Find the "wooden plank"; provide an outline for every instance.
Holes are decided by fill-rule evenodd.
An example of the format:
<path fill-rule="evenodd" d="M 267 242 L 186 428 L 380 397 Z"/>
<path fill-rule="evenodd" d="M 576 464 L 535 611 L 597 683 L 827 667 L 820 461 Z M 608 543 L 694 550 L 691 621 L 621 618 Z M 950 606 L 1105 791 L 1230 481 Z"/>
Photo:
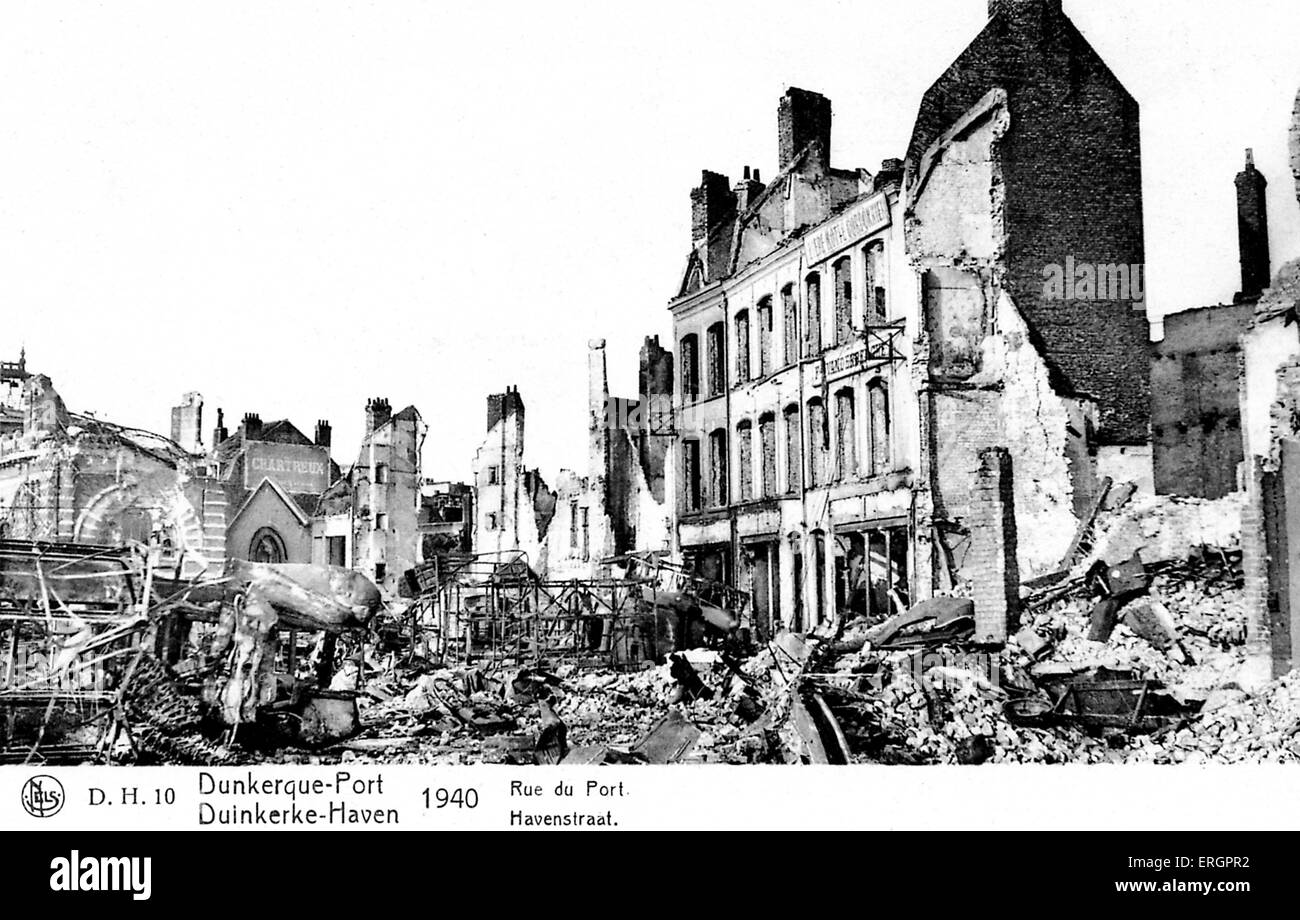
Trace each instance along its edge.
<path fill-rule="evenodd" d="M 1075 564 L 1081 547 L 1091 531 L 1102 506 L 1113 484 L 1113 480 L 1109 477 L 1105 477 L 1102 481 L 1089 512 L 1080 522 L 1074 538 L 1062 561 L 1060 568 L 1069 570 Z"/>

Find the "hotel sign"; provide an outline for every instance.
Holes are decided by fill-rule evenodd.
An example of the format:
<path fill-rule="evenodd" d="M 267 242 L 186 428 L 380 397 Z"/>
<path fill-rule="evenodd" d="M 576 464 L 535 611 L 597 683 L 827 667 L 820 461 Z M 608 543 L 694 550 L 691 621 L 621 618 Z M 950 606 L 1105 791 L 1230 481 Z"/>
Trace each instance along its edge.
<path fill-rule="evenodd" d="M 262 442 L 251 442 L 246 449 L 244 460 L 244 486 L 249 489 L 256 488 L 264 478 L 271 480 L 288 492 L 309 493 L 323 493 L 329 486 L 329 453 L 326 448 L 309 445 Z"/>
<path fill-rule="evenodd" d="M 847 353 L 828 360 L 826 364 L 826 374 L 828 378 L 835 378 L 862 369 L 870 364 L 880 363 L 880 359 L 872 355 L 868 346 L 864 343 Z"/>
<path fill-rule="evenodd" d="M 810 233 L 806 239 L 805 248 L 808 263 L 817 263 L 890 224 L 890 217 L 885 194 L 878 194 L 859 203 L 832 221 Z"/>

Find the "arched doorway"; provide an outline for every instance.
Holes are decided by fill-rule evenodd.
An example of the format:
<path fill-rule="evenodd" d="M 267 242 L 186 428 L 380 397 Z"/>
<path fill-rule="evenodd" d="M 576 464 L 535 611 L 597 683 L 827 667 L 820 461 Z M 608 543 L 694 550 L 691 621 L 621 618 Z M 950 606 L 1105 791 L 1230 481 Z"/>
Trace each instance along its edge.
<path fill-rule="evenodd" d="M 255 533 L 250 544 L 249 555 L 250 561 L 257 563 L 279 564 L 288 561 L 284 541 L 274 529 L 265 526 Z"/>

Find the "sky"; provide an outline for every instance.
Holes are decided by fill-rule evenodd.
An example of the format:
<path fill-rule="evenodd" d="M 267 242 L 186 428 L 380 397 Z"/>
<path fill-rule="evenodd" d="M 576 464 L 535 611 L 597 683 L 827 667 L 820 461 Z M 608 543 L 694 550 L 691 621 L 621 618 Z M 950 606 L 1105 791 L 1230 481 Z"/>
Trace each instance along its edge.
<path fill-rule="evenodd" d="M 0 357 L 11 361 L 25 344 L 31 369 L 49 375 L 71 409 L 167 434 L 171 407 L 190 389 L 204 394 L 207 430 L 221 406 L 232 430 L 245 412 L 292 420 L 309 435 L 318 417 L 334 423 L 335 458 L 346 466 L 360 441 L 369 396 L 417 406 L 430 428 L 423 463 L 428 477 L 466 480 L 485 427 L 485 396 L 518 385 L 527 408 L 527 459 L 547 476 L 585 464 L 587 341 L 605 338 L 614 394 L 635 394 L 638 348 L 647 334 L 672 339 L 668 305 L 689 248 L 689 191 L 705 167 L 738 178 L 745 164 L 776 174 L 776 102 L 789 85 L 820 91 L 834 102 L 832 158 L 837 166 L 877 169 L 882 159 L 903 155 L 921 95 L 986 23 L 986 0 L 596 3 L 414 3 L 127 2 L 8 3 L 0 7 Z M 1274 268 L 1300 253 L 1300 214 L 1289 173 L 1287 131 L 1300 78 L 1300 6 L 1292 0 L 1065 1 L 1065 9 L 1142 106 L 1148 302 L 1154 315 L 1229 300 L 1239 285 L 1233 179 L 1249 146 L 1268 179 Z"/>

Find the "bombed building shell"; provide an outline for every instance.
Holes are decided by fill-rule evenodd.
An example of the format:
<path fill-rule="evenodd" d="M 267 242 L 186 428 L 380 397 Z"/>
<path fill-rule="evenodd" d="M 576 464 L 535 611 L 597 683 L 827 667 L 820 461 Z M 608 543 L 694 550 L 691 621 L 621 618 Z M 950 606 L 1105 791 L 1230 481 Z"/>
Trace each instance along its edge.
<path fill-rule="evenodd" d="M 1020 581 L 1056 570 L 1106 478 L 1150 488 L 1149 366 L 1145 304 L 1128 286 L 1061 300 L 1044 282 L 1051 264 L 1142 265 L 1143 258 L 1138 106 L 1055 2 L 992 3 L 989 24 L 923 97 L 905 159 L 886 161 L 876 173 L 831 162 L 831 101 L 816 93 L 792 88 L 778 103 L 778 170 L 767 184 L 748 166 L 739 184 L 707 171 L 691 196 L 693 244 L 672 309 L 678 356 L 677 512 L 681 551 L 704 569 L 753 590 L 756 630 L 811 629 L 859 611 L 885 615 L 943 591 L 974 590 L 984 639 L 1002 640 Z"/>

